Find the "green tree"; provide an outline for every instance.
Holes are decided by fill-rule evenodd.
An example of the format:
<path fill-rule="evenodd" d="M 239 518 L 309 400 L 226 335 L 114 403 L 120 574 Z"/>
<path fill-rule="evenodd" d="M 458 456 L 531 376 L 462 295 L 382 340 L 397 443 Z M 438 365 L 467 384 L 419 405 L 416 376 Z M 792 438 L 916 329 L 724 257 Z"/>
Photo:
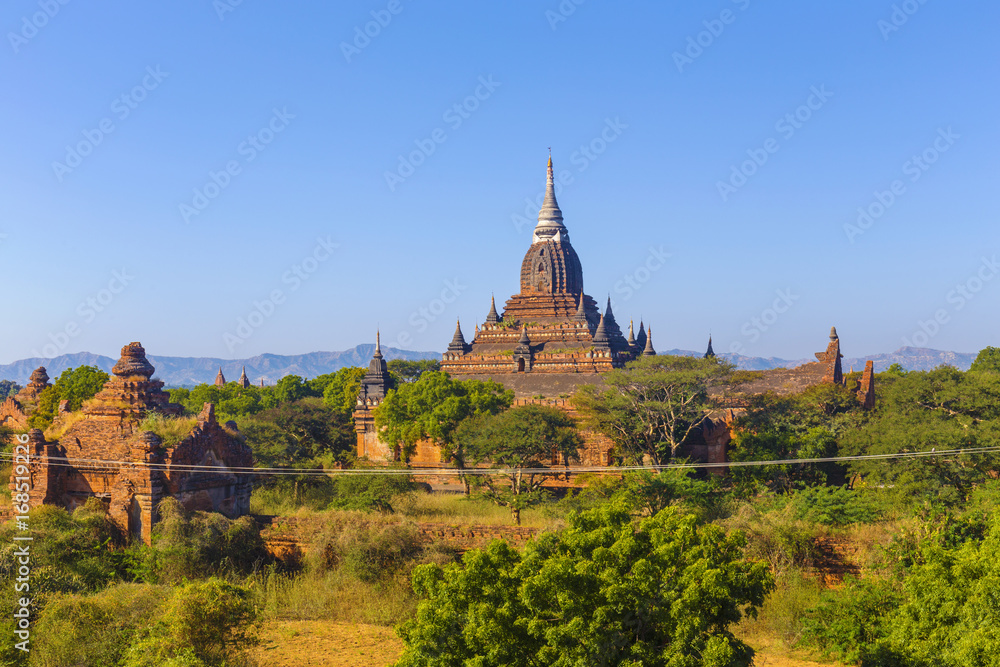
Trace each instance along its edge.
<path fill-rule="evenodd" d="M 985 348 L 978 353 L 976 358 L 970 367 L 970 371 L 977 372 L 985 372 L 1000 373 L 1000 348 L 990 346 Z"/>
<path fill-rule="evenodd" d="M 324 387 L 323 396 L 324 403 L 331 408 L 341 414 L 350 417 L 356 407 L 361 381 L 366 373 L 366 369 L 358 367 L 345 367 L 334 373 Z"/>
<path fill-rule="evenodd" d="M 574 421 L 563 411 L 554 408 L 526 404 L 495 415 L 488 414 L 463 421 L 455 431 L 455 440 L 459 450 L 464 451 L 465 460 L 476 464 L 487 463 L 510 470 L 504 474 L 495 476 L 473 476 L 470 483 L 484 496 L 499 506 L 508 508 L 515 524 L 520 525 L 522 510 L 537 504 L 544 498 L 542 486 L 547 479 L 558 473 L 540 473 L 526 471 L 551 464 L 568 464 L 569 460 L 578 458 L 578 450 L 583 441 L 576 429 Z"/>
<path fill-rule="evenodd" d="M 29 419 L 29 427 L 44 429 L 51 425 L 58 413 L 59 403 L 64 400 L 68 401 L 67 410 L 72 411 L 79 410 L 85 401 L 95 396 L 109 379 L 109 375 L 95 366 L 81 366 L 64 370 L 53 385 L 45 389 L 40 395 L 36 409 Z"/>
<path fill-rule="evenodd" d="M 286 375 L 279 380 L 275 386 L 275 393 L 277 398 L 280 403 L 290 403 L 301 399 L 307 397 L 310 393 L 309 387 L 299 375 Z"/>
<path fill-rule="evenodd" d="M 398 383 L 412 382 L 418 379 L 425 371 L 440 371 L 440 361 L 436 359 L 428 359 L 412 361 L 408 360 L 399 359 L 388 361 L 387 365 L 389 371 L 394 377 Z"/>
<path fill-rule="evenodd" d="M 698 526 L 696 518 L 668 509 L 635 525 L 622 505 L 610 505 L 571 516 L 569 528 L 557 533 L 546 533 L 527 545 L 522 555 L 501 540 L 466 554 L 461 565 L 423 565 L 414 572 L 414 589 L 422 598 L 416 617 L 399 629 L 407 647 L 396 667 L 476 665 L 480 667 L 531 665 L 562 667 L 600 665 L 629 667 L 688 666 L 734 667 L 752 665 L 753 650 L 732 634 L 730 627 L 748 613 L 754 615 L 774 583 L 766 565 L 743 560 L 744 537 L 739 533 L 727 534 L 717 526 Z"/>
<path fill-rule="evenodd" d="M 5 380 L 0 380 L 0 401 L 4 400 L 7 396 L 14 397 L 23 387 L 13 381 L 4 379 Z"/>
<path fill-rule="evenodd" d="M 906 373 L 883 388 L 878 407 L 853 429 L 846 430 L 840 437 L 841 452 L 854 455 L 955 450 L 1000 445 L 1000 374 L 985 372 L 964 373 L 952 367 L 943 366 L 931 371 Z M 883 461 L 854 461 L 849 467 L 868 484 L 883 486 L 912 497 L 951 504 L 967 499 L 977 484 L 984 482 L 1000 462 L 1000 457 L 987 453 L 897 459 L 890 464 Z"/>
<path fill-rule="evenodd" d="M 879 375 L 880 380 L 886 377 L 900 377 L 904 375 L 908 372 L 900 363 L 893 363 L 881 373 Z"/>
<path fill-rule="evenodd" d="M 317 398 L 307 398 L 291 403 L 285 403 L 276 408 L 262 412 L 252 420 L 248 420 L 242 430 L 248 444 L 254 451 L 255 459 L 265 467 L 313 467 L 319 465 L 331 466 L 337 461 L 343 461 L 354 445 L 355 435 L 349 422 Z"/>
<path fill-rule="evenodd" d="M 418 441 L 428 439 L 441 445 L 446 458 L 464 467 L 464 459 L 454 440 L 454 432 L 461 421 L 472 416 L 484 414 L 495 414 L 510 406 L 513 400 L 513 393 L 496 382 L 471 380 L 457 381 L 450 378 L 447 373 L 439 371 L 426 371 L 414 382 L 404 384 L 388 392 L 384 400 L 374 411 L 375 423 L 387 443 L 400 448 L 404 460 L 411 456 Z"/>
<path fill-rule="evenodd" d="M 637 462 L 647 459 L 655 465 L 660 465 L 675 457 L 680 446 L 708 418 L 708 410 L 713 404 L 712 395 L 724 392 L 734 384 L 733 365 L 718 358 L 707 359 L 682 356 L 659 355 L 630 362 L 625 369 L 612 370 L 604 375 L 605 390 L 588 384 L 574 395 L 574 401 L 581 411 L 586 423 L 611 438 L 628 461 Z"/>

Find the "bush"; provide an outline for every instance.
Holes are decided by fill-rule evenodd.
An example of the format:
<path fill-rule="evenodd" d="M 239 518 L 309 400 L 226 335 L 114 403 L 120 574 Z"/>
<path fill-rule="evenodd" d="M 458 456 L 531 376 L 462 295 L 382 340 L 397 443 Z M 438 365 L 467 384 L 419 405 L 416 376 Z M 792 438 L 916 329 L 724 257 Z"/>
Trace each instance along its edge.
<path fill-rule="evenodd" d="M 111 583 L 128 577 L 128 572 L 118 550 L 123 546 L 125 538 L 105 514 L 103 506 L 99 500 L 92 499 L 72 514 L 56 506 L 43 506 L 31 510 L 28 521 L 33 539 L 31 550 L 33 562 L 32 568 L 33 590 L 43 597 L 48 594 L 96 591 Z M 13 536 L 15 529 L 13 523 L 0 527 L 0 578 L 12 577 L 16 567 Z"/>
<path fill-rule="evenodd" d="M 352 510 L 376 510 L 382 512 L 394 512 L 393 503 L 398 496 L 415 490 L 416 486 L 411 476 L 391 474 L 371 475 L 350 474 L 334 477 L 335 496 L 327 507 Z"/>
<path fill-rule="evenodd" d="M 218 513 L 188 512 L 176 499 L 168 498 L 159 505 L 160 521 L 153 527 L 153 548 L 139 554 L 152 562 L 134 563 L 133 567 L 156 575 L 158 580 L 164 583 L 175 582 L 185 578 L 197 578 L 229 572 L 248 573 L 270 562 L 270 558 L 256 522 L 249 515 L 232 520 Z"/>
<path fill-rule="evenodd" d="M 248 664 L 245 652 L 257 643 L 257 634 L 260 623 L 258 613 L 249 590 L 213 578 L 203 582 L 187 583 L 176 588 L 143 584 L 117 584 L 95 594 L 59 596 L 46 605 L 38 620 L 33 636 L 31 665 L 41 667 L 64 667 L 71 665 L 142 667 L 195 667 Z"/>
<path fill-rule="evenodd" d="M 836 486 L 812 486 L 803 489 L 792 494 L 791 502 L 798 517 L 809 522 L 832 526 L 842 526 L 859 523 L 871 523 L 882 518 L 882 513 L 869 495 Z"/>
<path fill-rule="evenodd" d="M 187 583 L 175 589 L 163 608 L 162 615 L 150 628 L 146 636 L 130 648 L 123 667 L 158 667 L 165 664 L 181 666 L 196 665 L 219 666 L 246 663 L 245 651 L 259 643 L 260 618 L 253 597 L 248 589 L 230 584 L 213 577 L 202 582 Z"/>
<path fill-rule="evenodd" d="M 795 517 L 794 509 L 785 496 L 772 497 L 762 496 L 753 502 L 740 505 L 734 515 L 723 522 L 727 527 L 742 530 L 748 535 L 747 555 L 751 557 L 765 560 L 776 575 L 780 576 L 792 569 L 812 566 L 815 554 L 815 540 L 824 530 Z"/>
<path fill-rule="evenodd" d="M 31 654 L 32 664 L 41 667 L 65 667 L 69 665 L 118 665 L 141 632 L 152 624 L 159 613 L 164 600 L 169 594 L 169 589 L 152 585 L 119 584 L 92 595 L 67 595 L 57 597 L 46 605 L 32 634 L 33 642 Z"/>
<path fill-rule="evenodd" d="M 355 513 L 352 520 L 329 521 L 311 542 L 309 565 L 313 570 L 322 571 L 336 569 L 367 583 L 397 577 L 408 577 L 410 569 L 424 550 L 414 525 L 375 520 Z"/>
<path fill-rule="evenodd" d="M 842 589 L 825 593 L 819 605 L 810 611 L 805 621 L 805 639 L 814 643 L 826 653 L 846 662 L 868 664 L 880 664 L 878 657 L 887 654 L 883 640 L 888 631 L 889 619 L 894 611 L 903 601 L 903 595 L 887 579 L 869 578 L 860 580 L 848 579 Z"/>

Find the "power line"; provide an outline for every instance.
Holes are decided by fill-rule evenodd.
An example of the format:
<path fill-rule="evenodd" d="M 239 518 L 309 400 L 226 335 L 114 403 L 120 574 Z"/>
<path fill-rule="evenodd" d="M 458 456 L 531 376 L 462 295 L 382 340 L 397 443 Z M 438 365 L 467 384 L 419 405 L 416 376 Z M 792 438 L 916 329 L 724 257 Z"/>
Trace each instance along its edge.
<path fill-rule="evenodd" d="M 951 456 L 965 456 L 1000 452 L 1000 446 L 970 448 L 846 456 L 752 461 L 739 461 L 627 466 L 595 466 L 535 468 L 370 468 L 354 469 L 234 467 L 188 464 L 155 464 L 133 461 L 65 457 L 53 458 L 41 457 L 33 459 L 55 467 L 116 467 L 125 466 L 172 472 L 191 472 L 226 475 L 350 476 L 367 475 L 393 476 L 428 475 L 450 476 L 473 475 L 482 476 L 518 473 L 524 474 L 609 473 L 682 469 L 711 469 L 842 462 L 870 460 L 874 461 Z M 12 461 L 15 455 L 11 453 L 0 453 L 0 459 Z"/>

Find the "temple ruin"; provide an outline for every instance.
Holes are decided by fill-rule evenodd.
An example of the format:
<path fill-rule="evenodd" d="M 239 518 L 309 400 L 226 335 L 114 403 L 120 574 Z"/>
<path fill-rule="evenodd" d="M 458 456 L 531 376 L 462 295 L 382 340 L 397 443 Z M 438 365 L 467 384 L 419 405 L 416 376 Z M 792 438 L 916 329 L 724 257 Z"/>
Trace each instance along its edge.
<path fill-rule="evenodd" d="M 146 358 L 142 345 L 136 341 L 124 347 L 103 389 L 79 411 L 60 414 L 46 434 L 36 428 L 28 432 L 32 491 L 30 505 L 55 504 L 71 511 L 91 498 L 99 498 L 118 527 L 149 544 L 160 500 L 174 496 L 189 510 L 217 511 L 232 518 L 249 513 L 253 461 L 251 449 L 243 442 L 233 421 L 221 426 L 215 418 L 213 405 L 207 402 L 198 417 L 190 420 L 190 431 L 177 442 L 166 441 L 155 433 L 157 421 L 180 419 L 181 405 L 171 404 L 161 381 L 152 378 L 155 369 Z"/>

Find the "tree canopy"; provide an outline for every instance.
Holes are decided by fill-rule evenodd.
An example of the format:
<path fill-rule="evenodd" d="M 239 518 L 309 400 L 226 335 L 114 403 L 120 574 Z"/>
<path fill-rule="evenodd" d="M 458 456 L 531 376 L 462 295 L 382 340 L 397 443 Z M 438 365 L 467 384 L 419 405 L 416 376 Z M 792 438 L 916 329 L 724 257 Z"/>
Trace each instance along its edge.
<path fill-rule="evenodd" d="M 766 564 L 743 560 L 743 534 L 725 532 L 717 526 L 699 526 L 695 517 L 678 513 L 673 507 L 635 524 L 624 506 L 612 504 L 571 516 L 569 528 L 557 533 L 544 533 L 519 553 L 502 541 L 466 554 L 461 565 L 423 565 L 414 572 L 414 588 L 423 599 L 414 618 L 399 630 L 407 646 L 397 667 L 476 665 L 480 667 L 527 665 L 562 667 L 598 665 L 638 667 L 750 666 L 755 652 L 732 634 L 729 628 L 746 614 L 754 614 L 774 584 Z"/>
<path fill-rule="evenodd" d="M 440 361 L 436 359 L 428 359 L 411 361 L 409 360 L 397 359 L 388 361 L 387 366 L 390 373 L 396 378 L 397 382 L 411 382 L 417 380 L 425 371 L 440 371 Z"/>
<path fill-rule="evenodd" d="M 58 413 L 59 403 L 64 400 L 68 401 L 67 408 L 70 412 L 79 410 L 85 401 L 95 396 L 109 379 L 109 375 L 95 366 L 81 366 L 64 370 L 58 377 L 53 385 L 45 389 L 39 397 L 37 408 L 29 419 L 29 427 L 44 429 L 50 425 Z"/>
<path fill-rule="evenodd" d="M 0 381 L 0 401 L 9 396 L 14 397 L 23 387 L 15 382 L 10 380 L 5 379 Z"/>
<path fill-rule="evenodd" d="M 736 382 L 733 365 L 718 358 L 701 358 L 681 356 L 657 355 L 630 362 L 625 369 L 616 369 L 604 374 L 604 389 L 586 385 L 573 397 L 587 424 L 613 439 L 624 458 L 633 463 L 647 459 L 655 465 L 660 465 L 675 457 L 681 444 L 704 422 L 713 403 L 712 394 L 724 392 Z"/>
<path fill-rule="evenodd" d="M 464 421 L 456 428 L 455 441 L 464 454 L 466 461 L 476 464 L 485 463 L 510 469 L 506 474 L 495 476 L 473 476 L 470 481 L 483 495 L 498 505 L 509 509 L 515 523 L 519 525 L 521 511 L 539 502 L 542 498 L 542 484 L 551 474 L 524 471 L 552 464 L 567 465 L 570 460 L 578 458 L 578 450 L 582 443 L 573 421 L 566 412 L 550 407 L 526 404 L 495 415 L 487 414 Z"/>
<path fill-rule="evenodd" d="M 1000 374 L 989 372 L 962 372 L 952 367 L 943 366 L 931 371 L 907 373 L 880 384 L 879 402 L 875 410 L 865 416 L 855 428 L 845 429 L 839 438 L 842 453 L 853 455 L 952 450 L 999 445 L 1000 441 Z M 851 463 L 851 469 L 864 478 L 865 483 L 892 487 L 898 492 L 921 496 L 929 500 L 952 502 L 967 498 L 975 486 L 987 479 L 1000 460 L 994 453 L 895 460 L 891 465 L 881 461 L 859 461 Z"/>
<path fill-rule="evenodd" d="M 980 351 L 970 367 L 970 371 L 975 372 L 985 372 L 1000 373 L 1000 348 L 989 346 Z"/>
<path fill-rule="evenodd" d="M 453 437 L 455 430 L 464 419 L 477 415 L 498 413 L 510 406 L 513 400 L 513 393 L 494 381 L 454 380 L 444 371 L 424 371 L 416 381 L 403 384 L 389 391 L 381 404 L 374 410 L 375 424 L 385 442 L 400 449 L 403 460 L 411 455 L 418 441 L 425 439 L 433 440 L 443 447 L 444 456 L 463 465 L 462 452 L 457 448 Z"/>

